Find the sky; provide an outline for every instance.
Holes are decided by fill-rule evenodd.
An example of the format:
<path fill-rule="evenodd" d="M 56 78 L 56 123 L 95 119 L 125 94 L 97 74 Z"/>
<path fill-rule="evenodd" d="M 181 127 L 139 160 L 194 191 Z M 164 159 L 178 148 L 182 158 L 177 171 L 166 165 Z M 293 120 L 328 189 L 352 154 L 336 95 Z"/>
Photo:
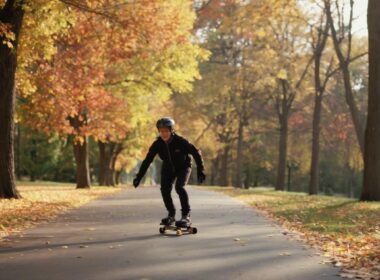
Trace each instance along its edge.
<path fill-rule="evenodd" d="M 355 20 L 353 24 L 353 30 L 354 34 L 363 35 L 367 35 L 367 10 L 368 0 L 355 0 L 354 3 L 354 16 Z"/>
<path fill-rule="evenodd" d="M 353 33 L 356 35 L 363 36 L 367 36 L 368 32 L 367 31 L 367 12 L 368 0 L 354 0 L 354 14 L 353 29 Z M 339 4 L 345 3 L 345 19 L 348 19 L 350 11 L 349 6 L 349 1 L 351 0 L 339 0 Z M 301 4 L 303 4 L 309 1 L 303 0 L 299 0 Z M 307 10 L 309 6 L 306 5 L 305 7 Z M 322 1 L 318 2 L 322 4 Z"/>

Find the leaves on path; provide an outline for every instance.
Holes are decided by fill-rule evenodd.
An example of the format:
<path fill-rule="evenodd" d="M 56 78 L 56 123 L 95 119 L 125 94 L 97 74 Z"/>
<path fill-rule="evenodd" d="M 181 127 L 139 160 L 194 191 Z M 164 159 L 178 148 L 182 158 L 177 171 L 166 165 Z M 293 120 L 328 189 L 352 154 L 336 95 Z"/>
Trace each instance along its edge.
<path fill-rule="evenodd" d="M 39 186 L 17 186 L 23 198 L 21 199 L 9 199 L 0 200 L 0 243 L 4 237 L 12 233 L 20 232 L 41 222 L 50 220 L 68 209 L 78 207 L 98 197 L 114 193 L 121 190 L 121 188 L 95 187 L 86 190 L 76 189 L 74 185 L 69 185 Z"/>

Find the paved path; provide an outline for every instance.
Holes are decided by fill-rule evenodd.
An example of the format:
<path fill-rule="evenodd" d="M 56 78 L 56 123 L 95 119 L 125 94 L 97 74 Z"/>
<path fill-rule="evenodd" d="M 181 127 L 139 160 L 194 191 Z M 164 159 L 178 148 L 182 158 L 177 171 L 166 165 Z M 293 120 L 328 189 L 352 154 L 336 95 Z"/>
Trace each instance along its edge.
<path fill-rule="evenodd" d="M 320 264 L 321 257 L 298 241 L 290 240 L 282 234 L 283 230 L 272 222 L 235 199 L 222 194 L 189 187 L 191 205 L 193 209 L 192 218 L 199 231 L 197 235 L 171 236 L 161 236 L 158 231 L 158 223 L 165 214 L 158 187 L 143 187 L 136 190 L 128 189 L 108 197 L 94 201 L 78 209 L 69 211 L 52 222 L 41 225 L 24 233 L 23 237 L 11 237 L 12 242 L 0 245 L 0 280 L 22 280 L 47 279 L 51 280 L 92 279 L 112 280 L 137 279 L 248 279 L 252 280 L 267 279 L 311 280 L 338 279 L 338 269 L 326 264 Z M 178 198 L 174 191 L 173 196 L 178 206 Z"/>

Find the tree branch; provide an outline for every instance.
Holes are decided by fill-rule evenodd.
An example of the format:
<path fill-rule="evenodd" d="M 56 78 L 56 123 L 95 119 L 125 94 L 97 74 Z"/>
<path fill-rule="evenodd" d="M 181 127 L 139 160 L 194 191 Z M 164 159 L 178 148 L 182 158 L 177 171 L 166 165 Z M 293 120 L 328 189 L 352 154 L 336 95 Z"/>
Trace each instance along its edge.
<path fill-rule="evenodd" d="M 96 14 L 111 20 L 116 20 L 118 17 L 114 14 L 108 13 L 108 12 L 91 8 L 86 5 L 81 1 L 69 0 L 58 0 L 61 2 L 69 6 L 71 6 L 79 10 L 90 13 Z"/>

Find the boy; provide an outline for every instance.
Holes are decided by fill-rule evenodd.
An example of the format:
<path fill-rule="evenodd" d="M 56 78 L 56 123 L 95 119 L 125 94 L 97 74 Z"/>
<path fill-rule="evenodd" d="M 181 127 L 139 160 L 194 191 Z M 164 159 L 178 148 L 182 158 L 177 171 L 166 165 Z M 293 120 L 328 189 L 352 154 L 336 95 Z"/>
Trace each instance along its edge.
<path fill-rule="evenodd" d="M 157 153 L 163 162 L 161 170 L 161 192 L 165 206 L 169 215 L 161 220 L 164 225 L 172 225 L 175 221 L 175 214 L 176 210 L 172 201 L 171 192 L 176 178 L 175 189 L 178 194 L 180 199 L 182 216 L 181 220 L 177 222 L 177 225 L 185 227 L 190 225 L 190 208 L 188 195 L 184 187 L 187 183 L 191 172 L 191 159 L 189 156 L 190 153 L 196 161 L 197 167 L 198 182 L 202 183 L 205 179 L 203 160 L 199 150 L 196 149 L 194 145 L 184 138 L 178 135 L 174 131 L 174 127 L 175 123 L 173 119 L 165 117 L 158 120 L 156 126 L 160 136 L 154 141 L 141 165 L 140 169 L 133 181 L 134 188 L 137 188 L 140 182 Z"/>

